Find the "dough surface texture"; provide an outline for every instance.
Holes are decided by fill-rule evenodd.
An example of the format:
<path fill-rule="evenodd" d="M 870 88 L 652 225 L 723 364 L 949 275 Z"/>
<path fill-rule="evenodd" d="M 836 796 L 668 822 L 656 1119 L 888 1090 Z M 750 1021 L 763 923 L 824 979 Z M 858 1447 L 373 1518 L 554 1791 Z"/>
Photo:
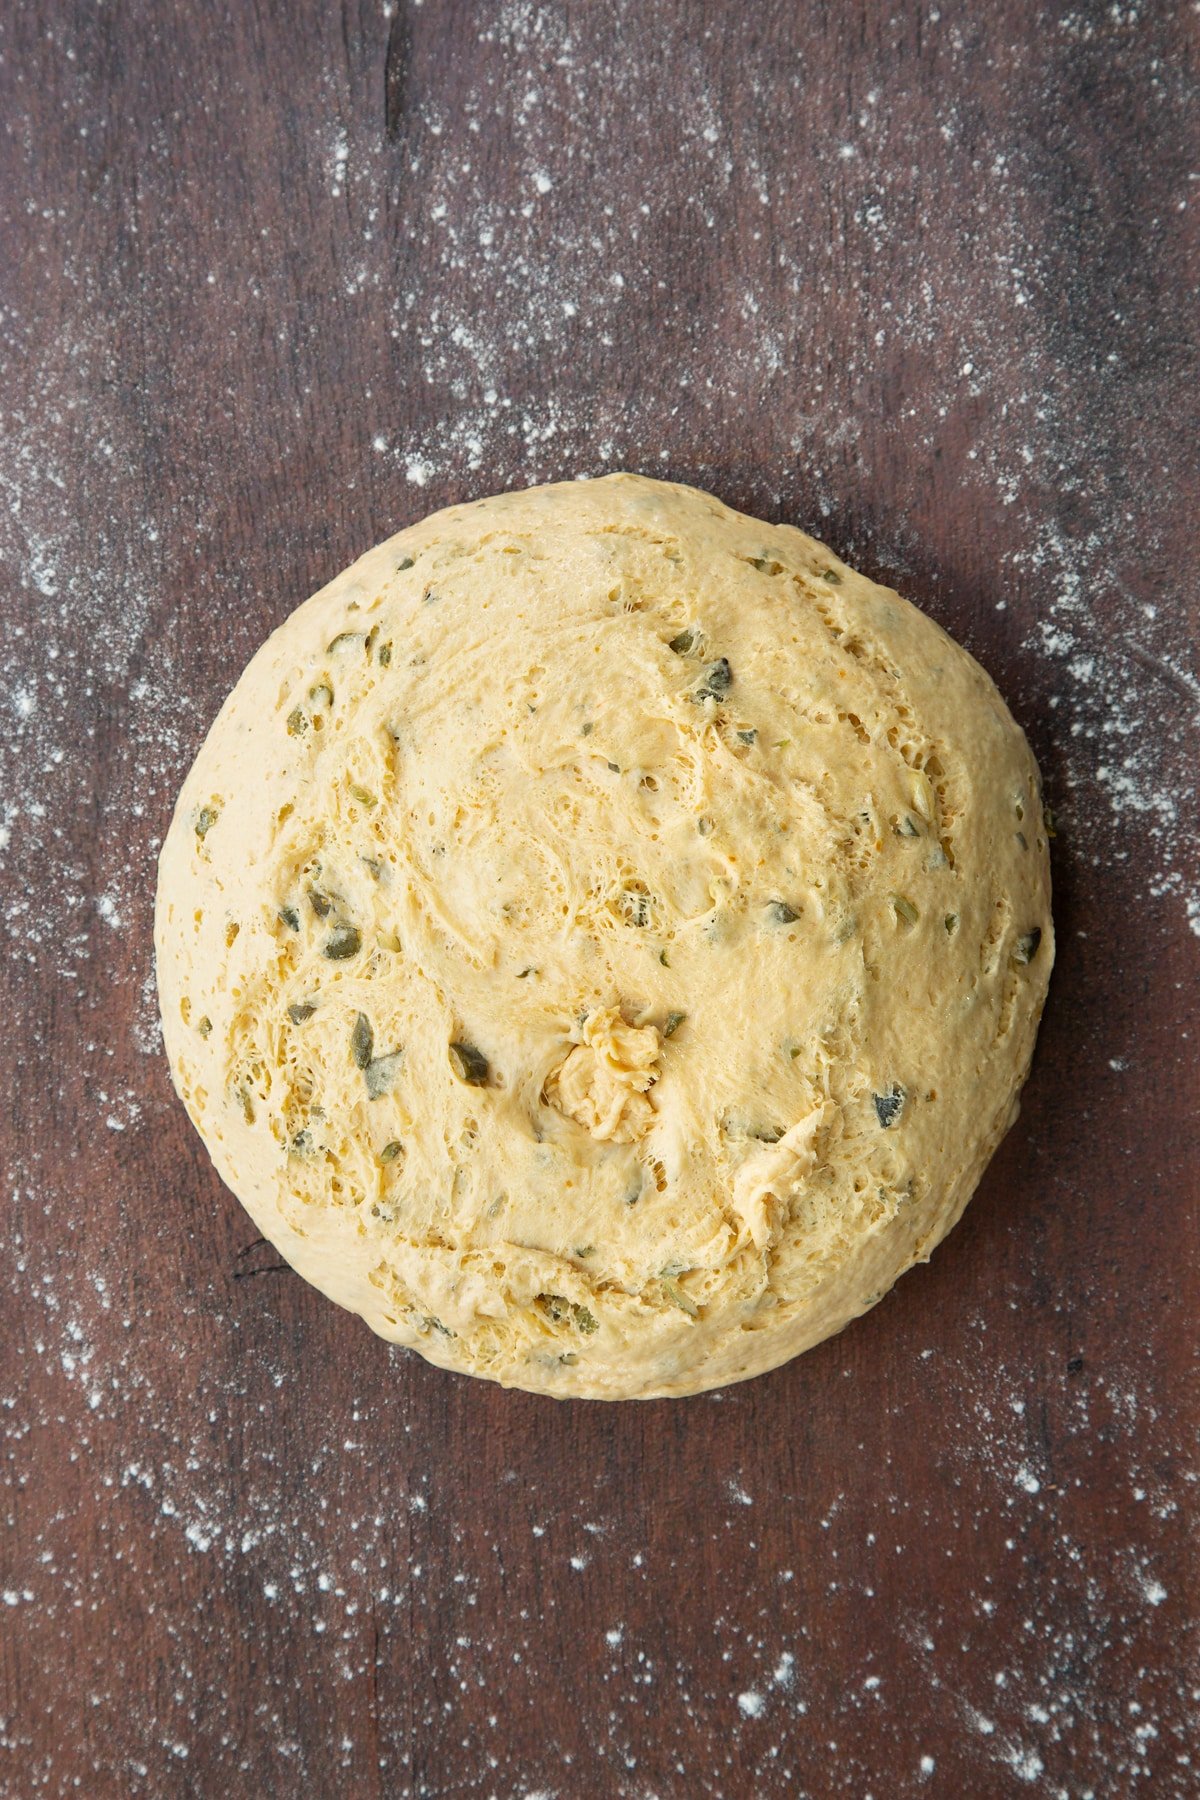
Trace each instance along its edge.
<path fill-rule="evenodd" d="M 160 859 L 155 948 L 165 1041 L 176 1086 L 222 1178 L 299 1274 L 381 1333 L 446 1367 L 551 1395 L 624 1398 L 687 1394 L 765 1371 L 819 1341 L 868 1308 L 954 1225 L 1018 1106 L 1053 960 L 1048 852 L 1037 770 L 1025 740 L 985 672 L 931 620 L 796 529 L 751 520 L 697 490 L 620 475 L 502 495 L 435 514 L 370 552 L 290 616 L 256 654 L 218 716 L 185 783 Z"/>

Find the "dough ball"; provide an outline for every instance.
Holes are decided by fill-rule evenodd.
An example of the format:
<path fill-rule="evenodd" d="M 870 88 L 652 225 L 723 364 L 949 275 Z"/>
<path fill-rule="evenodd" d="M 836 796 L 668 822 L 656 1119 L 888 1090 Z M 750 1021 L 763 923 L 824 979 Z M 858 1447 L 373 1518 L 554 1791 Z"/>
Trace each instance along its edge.
<path fill-rule="evenodd" d="M 1037 767 L 989 677 L 928 618 L 797 530 L 749 519 L 697 490 L 621 475 L 500 496 L 438 513 L 375 549 L 291 615 L 257 653 L 221 711 L 186 781 L 161 857 L 155 937 L 164 1032 L 175 1083 L 221 1174 L 261 1230 L 300 1274 L 382 1334 L 443 1366 L 552 1395 L 615 1398 L 687 1394 L 760 1373 L 815 1344 L 871 1305 L 956 1222 L 1017 1107 L 1053 960 L 1048 857 Z"/>

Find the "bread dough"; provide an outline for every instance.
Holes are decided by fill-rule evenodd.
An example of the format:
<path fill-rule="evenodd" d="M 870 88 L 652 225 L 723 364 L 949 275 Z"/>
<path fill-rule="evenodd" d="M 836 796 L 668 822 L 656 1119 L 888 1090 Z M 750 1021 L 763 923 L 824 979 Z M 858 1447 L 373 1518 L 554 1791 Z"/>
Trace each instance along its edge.
<path fill-rule="evenodd" d="M 552 1395 L 615 1398 L 688 1394 L 765 1371 L 832 1333 L 876 1301 L 955 1224 L 1018 1105 L 1053 959 L 1047 843 L 1035 761 L 989 677 L 928 618 L 796 529 L 757 522 L 688 487 L 619 475 L 498 496 L 436 514 L 377 547 L 291 615 L 258 652 L 225 704 L 189 774 L 161 855 L 155 937 L 164 1035 L 176 1086 L 222 1177 L 294 1269 L 381 1334 L 444 1366 Z"/>

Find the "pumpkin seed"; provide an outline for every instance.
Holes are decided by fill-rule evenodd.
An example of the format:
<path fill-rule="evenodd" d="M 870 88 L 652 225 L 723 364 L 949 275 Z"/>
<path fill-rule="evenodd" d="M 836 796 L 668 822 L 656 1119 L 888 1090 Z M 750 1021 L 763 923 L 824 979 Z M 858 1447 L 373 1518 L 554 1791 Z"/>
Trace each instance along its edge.
<path fill-rule="evenodd" d="M 369 1100 L 375 1100 L 383 1096 L 390 1088 L 400 1064 L 403 1054 L 400 1049 L 383 1056 L 372 1058 L 364 1071 Z"/>
<path fill-rule="evenodd" d="M 197 812 L 194 823 L 195 834 L 202 841 L 217 821 L 219 816 L 219 808 L 205 805 Z"/>
<path fill-rule="evenodd" d="M 300 928 L 300 919 L 297 910 L 291 906 L 284 906 L 278 910 L 278 917 L 292 932 L 298 932 Z"/>
<path fill-rule="evenodd" d="M 1035 927 L 1029 932 L 1017 939 L 1014 951 L 1015 960 L 1020 964 L 1025 965 L 1029 964 L 1038 951 L 1042 937 L 1041 928 Z"/>
<path fill-rule="evenodd" d="M 544 1293 L 538 1296 L 536 1303 L 545 1316 L 554 1324 L 573 1324 L 582 1334 L 589 1335 L 598 1330 L 598 1321 L 586 1306 L 568 1301 L 563 1295 Z"/>
<path fill-rule="evenodd" d="M 660 1282 L 668 1300 L 694 1320 L 698 1319 L 699 1311 L 695 1303 L 674 1279 L 664 1275 L 660 1277 Z"/>
<path fill-rule="evenodd" d="M 780 924 L 789 924 L 796 921 L 800 916 L 798 912 L 789 905 L 781 900 L 777 900 L 770 903 L 767 909 L 769 918 L 774 922 Z"/>
<path fill-rule="evenodd" d="M 638 928 L 643 928 L 649 923 L 650 917 L 649 896 L 642 892 L 628 889 L 623 891 L 620 902 L 620 909 L 627 922 Z"/>
<path fill-rule="evenodd" d="M 901 1114 L 906 1096 L 906 1090 L 898 1084 L 893 1084 L 887 1093 L 881 1094 L 873 1094 L 872 1098 L 880 1127 L 885 1130 L 891 1128 Z"/>
<path fill-rule="evenodd" d="M 347 960 L 358 954 L 361 948 L 361 935 L 357 927 L 349 924 L 338 924 L 333 930 L 323 946 L 323 955 L 330 960 Z"/>
<path fill-rule="evenodd" d="M 731 667 L 727 658 L 721 657 L 706 667 L 701 685 L 695 692 L 696 701 L 708 699 L 719 701 L 726 696 L 733 682 Z"/>
<path fill-rule="evenodd" d="M 315 1002 L 296 1002 L 288 1005 L 287 1011 L 291 1022 L 295 1025 L 300 1025 L 313 1016 L 317 1009 Z"/>
<path fill-rule="evenodd" d="M 918 923 L 919 917 L 918 909 L 910 899 L 903 895 L 893 893 L 889 896 L 895 913 L 909 928 L 913 927 Z"/>
<path fill-rule="evenodd" d="M 668 648 L 676 654 L 682 656 L 693 653 L 698 641 L 698 634 L 690 628 L 679 633 L 669 641 Z"/>
<path fill-rule="evenodd" d="M 365 1071 L 372 1060 L 373 1050 L 373 1031 L 369 1020 L 366 1015 L 360 1012 L 357 1016 L 351 1035 L 351 1054 L 356 1067 Z"/>
<path fill-rule="evenodd" d="M 464 1042 L 459 1041 L 450 1043 L 449 1050 L 450 1061 L 455 1073 L 462 1082 L 473 1086 L 487 1086 L 490 1075 L 490 1066 L 486 1057 L 474 1046 Z"/>
<path fill-rule="evenodd" d="M 403 1146 L 398 1140 L 393 1140 L 384 1146 L 380 1153 L 379 1158 L 381 1164 L 387 1165 L 395 1161 L 402 1154 Z"/>
<path fill-rule="evenodd" d="M 936 795 L 931 781 L 924 770 L 913 770 L 910 779 L 913 805 L 922 818 L 929 823 L 936 817 Z"/>
<path fill-rule="evenodd" d="M 671 1011 L 668 1015 L 664 1025 L 662 1035 L 665 1040 L 672 1037 L 678 1028 L 686 1019 L 686 1013 L 681 1011 Z"/>

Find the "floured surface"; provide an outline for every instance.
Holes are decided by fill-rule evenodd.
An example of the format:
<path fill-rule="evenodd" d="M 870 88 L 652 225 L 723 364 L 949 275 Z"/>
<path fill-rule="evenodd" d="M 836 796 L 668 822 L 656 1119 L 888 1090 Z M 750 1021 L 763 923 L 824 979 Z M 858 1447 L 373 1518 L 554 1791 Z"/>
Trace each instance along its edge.
<path fill-rule="evenodd" d="M 796 530 L 745 519 L 699 491 L 617 476 L 500 497 L 436 515 L 372 552 L 295 614 L 257 655 L 214 726 L 183 791 L 161 861 L 157 939 L 165 1035 L 177 1084 L 224 1177 L 299 1271 L 382 1332 L 449 1366 L 555 1394 L 619 1397 L 688 1392 L 770 1368 L 861 1313 L 953 1224 L 1015 1108 L 1053 960 L 1047 849 L 1037 774 L 1026 745 L 986 675 L 930 621 Z"/>
<path fill-rule="evenodd" d="M 1194 1800 L 1197 1166 L 1194 1123 L 1198 868 L 1194 377 L 1180 323 L 1196 210 L 1185 12 L 1138 5 L 1040 14 L 1018 5 L 759 10 L 738 32 L 691 4 L 386 4 L 295 18 L 291 9 L 75 8 L 35 0 L 0 17 L 0 208 L 14 252 L 2 261 L 0 909 L 11 1093 L 3 1140 L 5 1545 L 0 1780 L 22 1795 L 386 1794 L 389 1800 L 511 1800 L 601 1792 L 618 1800 L 1071 1793 Z M 378 1339 L 289 1271 L 215 1174 L 162 1058 L 151 955 L 156 855 L 182 781 L 231 684 L 273 626 L 363 549 L 426 511 L 482 492 L 624 467 L 671 474 L 758 516 L 800 523 L 919 605 L 980 659 L 1031 739 L 1054 814 L 1055 974 L 1020 1115 L 951 1239 L 856 1325 L 773 1375 L 680 1406 L 561 1406 L 441 1372 Z"/>

